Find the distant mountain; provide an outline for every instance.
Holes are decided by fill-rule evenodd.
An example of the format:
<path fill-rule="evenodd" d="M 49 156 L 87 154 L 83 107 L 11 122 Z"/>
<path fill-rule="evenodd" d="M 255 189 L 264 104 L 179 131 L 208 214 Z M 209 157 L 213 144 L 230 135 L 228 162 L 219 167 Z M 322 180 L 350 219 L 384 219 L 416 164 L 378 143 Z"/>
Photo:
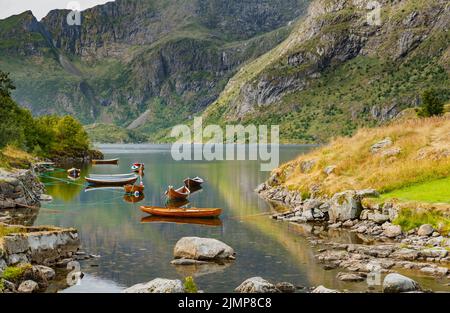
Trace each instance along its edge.
<path fill-rule="evenodd" d="M 450 32 L 450 6 L 447 0 L 359 1 L 341 0 L 315 0 L 309 7 L 307 17 L 297 22 L 289 37 L 274 49 L 242 67 L 229 82 L 220 96 L 203 114 L 208 123 L 234 122 L 264 124 L 279 124 L 283 140 L 293 142 L 323 142 L 334 136 L 352 134 L 357 127 L 376 125 L 393 118 L 405 108 L 420 105 L 420 93 L 429 88 L 435 88 L 445 100 L 450 99 Z M 373 3 L 381 5 L 380 23 L 373 23 L 374 19 L 368 19 L 368 14 L 377 12 L 366 8 Z"/>
<path fill-rule="evenodd" d="M 68 10 L 54 10 L 39 22 L 29 11 L 0 21 L 0 68 L 11 73 L 17 87 L 13 95 L 20 104 L 31 109 L 34 114 L 73 114 L 86 124 L 95 123 L 112 123 L 123 128 L 127 127 L 154 137 L 172 125 L 189 120 L 192 115 L 199 114 L 216 99 L 228 81 L 242 65 L 268 51 L 287 38 L 292 27 L 291 23 L 304 14 L 309 0 L 118 0 L 83 11 L 81 26 L 69 26 L 66 21 Z"/>

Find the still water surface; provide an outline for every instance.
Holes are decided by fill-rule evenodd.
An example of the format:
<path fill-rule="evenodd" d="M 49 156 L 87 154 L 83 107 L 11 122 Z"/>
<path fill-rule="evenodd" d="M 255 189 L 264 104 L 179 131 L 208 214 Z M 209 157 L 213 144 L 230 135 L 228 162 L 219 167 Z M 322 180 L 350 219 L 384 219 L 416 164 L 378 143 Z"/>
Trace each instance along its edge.
<path fill-rule="evenodd" d="M 255 187 L 266 179 L 270 173 L 260 171 L 260 161 L 172 161 L 170 147 L 165 145 L 105 145 L 100 147 L 106 158 L 120 157 L 119 165 L 86 166 L 83 170 L 82 176 L 92 173 L 128 173 L 133 162 L 144 162 L 146 167 L 143 181 L 145 185 L 145 199 L 138 203 L 128 202 L 121 190 L 85 190 L 86 185 L 82 179 L 70 184 L 60 180 L 66 178 L 63 172 L 52 174 L 53 178 L 46 179 L 48 193 L 54 197 L 53 202 L 44 204 L 35 222 L 36 226 L 49 224 L 77 228 L 80 234 L 83 251 L 102 256 L 97 259 L 81 262 L 81 269 L 86 275 L 78 285 L 67 288 L 63 292 L 118 292 L 137 283 L 146 282 L 158 277 L 174 279 L 193 275 L 199 288 L 207 292 L 230 292 L 246 278 L 257 276 L 276 282 L 286 281 L 303 286 L 325 285 L 330 288 L 359 290 L 368 289 L 365 283 L 343 283 L 336 279 L 336 271 L 326 271 L 314 260 L 314 251 L 303 237 L 299 235 L 302 231 L 301 227 L 272 220 L 268 217 L 272 211 L 269 205 L 254 193 Z M 218 207 L 224 210 L 219 222 L 211 225 L 173 223 L 149 219 L 139 209 L 140 205 L 165 205 L 164 192 L 168 185 L 181 186 L 184 178 L 199 176 L 207 181 L 203 189 L 190 197 L 191 207 Z M 197 266 L 175 266 L 170 264 L 175 243 L 183 236 L 213 237 L 223 241 L 233 247 L 237 253 L 237 260 L 224 266 L 215 265 Z M 280 159 L 283 163 L 310 150 L 311 146 L 280 146 Z"/>

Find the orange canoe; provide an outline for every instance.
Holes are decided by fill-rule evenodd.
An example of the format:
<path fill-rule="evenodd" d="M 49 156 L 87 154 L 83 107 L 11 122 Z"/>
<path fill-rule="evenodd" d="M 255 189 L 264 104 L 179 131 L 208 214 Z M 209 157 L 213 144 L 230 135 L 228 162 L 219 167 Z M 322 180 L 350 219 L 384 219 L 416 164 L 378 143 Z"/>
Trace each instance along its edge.
<path fill-rule="evenodd" d="M 222 210 L 217 208 L 171 208 L 148 206 L 141 206 L 140 208 L 143 212 L 148 213 L 154 216 L 174 217 L 195 218 L 211 218 L 218 217 L 222 212 Z"/>
<path fill-rule="evenodd" d="M 181 187 L 180 188 L 175 190 L 173 187 L 174 186 L 169 186 L 167 191 L 165 193 L 168 198 L 172 200 L 182 200 L 187 199 L 187 198 L 190 194 L 190 190 L 186 187 L 185 186 Z"/>

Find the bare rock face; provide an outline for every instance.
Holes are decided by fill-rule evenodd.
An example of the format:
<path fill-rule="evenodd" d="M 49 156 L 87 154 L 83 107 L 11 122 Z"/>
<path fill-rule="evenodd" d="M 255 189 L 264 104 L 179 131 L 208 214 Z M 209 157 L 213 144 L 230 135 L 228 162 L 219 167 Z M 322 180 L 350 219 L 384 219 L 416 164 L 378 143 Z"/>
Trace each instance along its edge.
<path fill-rule="evenodd" d="M 281 292 L 276 288 L 277 287 L 266 280 L 260 277 L 253 277 L 246 280 L 234 290 L 237 292 L 244 293 L 276 293 Z"/>
<path fill-rule="evenodd" d="M 383 293 L 396 293 L 405 292 L 420 291 L 421 289 L 417 282 L 405 276 L 395 273 L 391 273 L 386 276 L 383 282 Z"/>
<path fill-rule="evenodd" d="M 174 250 L 174 255 L 175 259 L 181 259 L 179 258 L 189 259 L 209 261 L 232 259 L 236 258 L 235 257 L 235 252 L 231 247 L 224 243 L 218 240 L 210 238 L 188 237 L 182 237 L 176 244 Z"/>
<path fill-rule="evenodd" d="M 22 206 L 40 206 L 40 197 L 44 190 L 44 186 L 37 177 L 31 170 L 17 170 L 13 172 L 10 172 L 0 168 L 0 209 L 21 207 Z"/>
<path fill-rule="evenodd" d="M 124 290 L 123 293 L 184 293 L 185 291 L 183 284 L 180 280 L 173 280 L 167 279 L 157 278 L 145 284 L 137 284 L 131 287 Z"/>
<path fill-rule="evenodd" d="M 76 229 L 66 229 L 55 227 L 23 227 L 24 231 L 16 234 L 11 234 L 4 237 L 0 245 L 0 249 L 4 250 L 6 258 L 5 259 L 9 266 L 20 262 L 27 263 L 43 264 L 47 265 L 55 263 L 59 260 L 69 257 L 78 250 L 80 243 L 79 237 Z"/>

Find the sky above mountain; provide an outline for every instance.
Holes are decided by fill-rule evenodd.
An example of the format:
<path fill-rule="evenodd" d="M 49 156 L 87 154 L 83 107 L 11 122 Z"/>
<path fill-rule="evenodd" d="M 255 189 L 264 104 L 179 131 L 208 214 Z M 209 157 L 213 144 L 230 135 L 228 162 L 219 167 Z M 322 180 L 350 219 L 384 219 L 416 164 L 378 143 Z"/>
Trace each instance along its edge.
<path fill-rule="evenodd" d="M 72 3 L 78 3 L 81 10 L 87 9 L 97 5 L 102 4 L 113 1 L 114 0 L 79 0 L 75 1 L 69 0 L 38 0 L 40 1 L 32 0 L 0 0 L 0 19 L 3 19 L 12 15 L 19 14 L 25 11 L 30 10 L 32 11 L 34 16 L 39 20 L 46 16 L 49 11 L 55 9 L 66 9 L 72 6 Z"/>

